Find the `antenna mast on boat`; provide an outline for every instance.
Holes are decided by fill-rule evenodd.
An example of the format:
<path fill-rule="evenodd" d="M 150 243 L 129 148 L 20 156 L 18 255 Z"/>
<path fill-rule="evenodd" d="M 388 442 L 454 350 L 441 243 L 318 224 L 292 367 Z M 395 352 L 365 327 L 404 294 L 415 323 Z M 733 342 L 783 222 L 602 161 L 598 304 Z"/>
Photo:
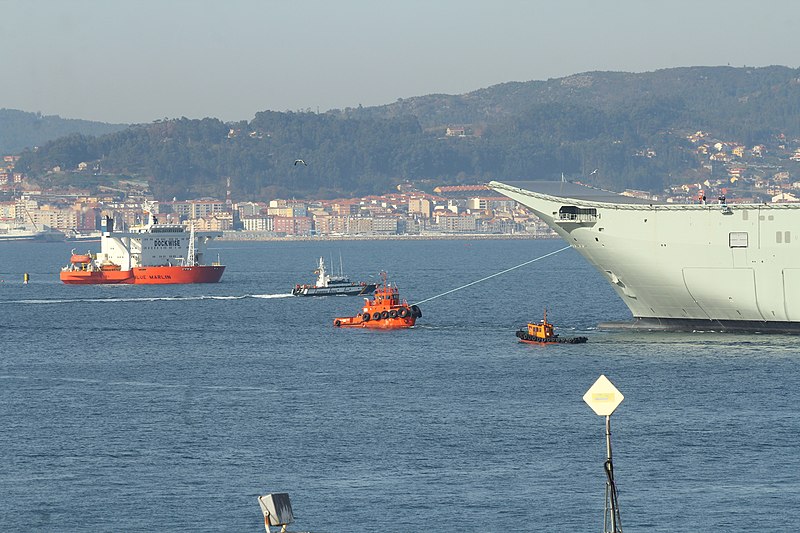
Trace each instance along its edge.
<path fill-rule="evenodd" d="M 35 221 L 28 210 L 26 206 L 22 205 L 25 213 L 36 231 L 40 230 L 39 229 Z"/>
<path fill-rule="evenodd" d="M 190 220 L 190 233 L 188 249 L 187 258 L 187 266 L 191 267 L 196 266 L 196 261 L 195 254 L 196 256 L 195 247 L 195 235 L 194 220 Z"/>

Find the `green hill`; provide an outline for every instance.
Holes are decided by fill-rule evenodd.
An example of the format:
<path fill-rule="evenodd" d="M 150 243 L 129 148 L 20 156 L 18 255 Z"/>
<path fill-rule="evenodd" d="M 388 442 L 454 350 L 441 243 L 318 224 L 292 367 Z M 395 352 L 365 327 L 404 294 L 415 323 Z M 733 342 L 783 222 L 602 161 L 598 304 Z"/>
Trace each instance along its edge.
<path fill-rule="evenodd" d="M 800 69 L 774 66 L 762 68 L 704 67 L 673 68 L 644 73 L 604 72 L 589 72 L 547 81 L 515 82 L 501 84 L 462 95 L 432 95 L 402 100 L 391 104 L 366 109 L 346 110 L 341 114 L 386 118 L 410 114 L 419 117 L 424 128 L 450 123 L 496 122 L 499 118 L 516 116 L 532 107 L 569 103 L 611 112 L 631 106 L 647 107 L 654 102 L 669 103 L 674 115 L 668 118 L 678 123 L 700 119 L 710 123 L 706 127 L 726 128 L 725 135 L 745 135 L 759 132 L 749 132 L 747 124 L 741 124 L 740 117 L 753 115 L 752 120 L 782 130 L 800 127 L 798 92 L 800 88 Z"/>
<path fill-rule="evenodd" d="M 128 127 L 127 125 L 96 122 L 72 119 L 65 119 L 58 116 L 44 116 L 39 113 L 34 113 L 2 108 L 0 112 L 0 154 L 13 154 L 42 145 L 49 141 L 74 133 L 96 136 L 116 132 Z"/>
<path fill-rule="evenodd" d="M 135 126 L 99 137 L 78 134 L 48 142 L 35 152 L 25 152 L 18 166 L 45 185 L 77 182 L 92 183 L 122 175 L 148 178 L 157 197 L 223 196 L 225 177 L 231 175 L 235 199 L 264 199 L 279 196 L 329 197 L 384 193 L 407 179 L 434 185 L 478 182 L 486 180 L 555 179 L 563 175 L 613 189 L 634 188 L 656 191 L 696 173 L 700 163 L 686 135 L 702 129 L 717 138 L 750 146 L 778 144 L 779 133 L 788 139 L 800 138 L 800 70 L 783 67 L 750 68 L 691 67 L 645 73 L 593 72 L 544 81 L 506 83 L 462 95 L 432 95 L 405 99 L 383 106 L 334 110 L 322 114 L 261 111 L 250 122 L 224 123 L 215 119 L 191 120 L 184 118 Z M 74 169 L 85 161 L 91 173 L 48 173 L 51 168 Z M 464 127 L 464 136 L 445 136 L 447 126 Z M 293 164 L 300 157 L 307 165 Z"/>

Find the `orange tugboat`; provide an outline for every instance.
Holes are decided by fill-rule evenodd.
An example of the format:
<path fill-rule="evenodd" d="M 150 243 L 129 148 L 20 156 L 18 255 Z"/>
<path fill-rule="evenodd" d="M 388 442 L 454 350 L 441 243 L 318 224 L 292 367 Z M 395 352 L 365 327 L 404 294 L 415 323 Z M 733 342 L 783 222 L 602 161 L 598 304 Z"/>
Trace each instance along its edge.
<path fill-rule="evenodd" d="M 541 344 L 577 344 L 587 342 L 587 337 L 562 337 L 554 333 L 554 326 L 547 322 L 547 315 L 545 308 L 543 320 L 539 324 L 533 323 L 528 323 L 527 330 L 522 329 L 517 331 L 516 335 L 521 342 Z"/>
<path fill-rule="evenodd" d="M 382 273 L 382 284 L 375 289 L 372 299 L 365 298 L 364 305 L 360 313 L 352 317 L 340 317 L 335 319 L 333 323 L 334 327 L 354 327 L 380 329 L 396 329 L 409 328 L 415 325 L 416 319 L 422 317 L 422 313 L 417 305 L 409 305 L 405 299 L 400 300 L 398 288 L 390 285 L 387 281 L 386 273 Z"/>

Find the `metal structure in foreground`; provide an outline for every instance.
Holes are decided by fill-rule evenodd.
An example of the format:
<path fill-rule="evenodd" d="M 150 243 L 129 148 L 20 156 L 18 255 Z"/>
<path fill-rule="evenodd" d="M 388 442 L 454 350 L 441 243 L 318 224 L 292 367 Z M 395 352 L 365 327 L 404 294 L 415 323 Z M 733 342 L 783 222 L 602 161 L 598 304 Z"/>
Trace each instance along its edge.
<path fill-rule="evenodd" d="M 264 524 L 267 533 L 271 533 L 270 528 L 272 526 L 281 527 L 280 533 L 286 533 L 286 528 L 288 524 L 294 522 L 294 518 L 288 493 L 271 493 L 257 498 L 264 517 Z"/>
<path fill-rule="evenodd" d="M 582 398 L 598 416 L 605 416 L 607 458 L 604 464 L 606 479 L 604 519 L 604 533 L 622 533 L 622 529 L 618 501 L 618 493 L 614 478 L 611 443 L 610 416 L 623 400 L 625 396 L 602 374 Z"/>

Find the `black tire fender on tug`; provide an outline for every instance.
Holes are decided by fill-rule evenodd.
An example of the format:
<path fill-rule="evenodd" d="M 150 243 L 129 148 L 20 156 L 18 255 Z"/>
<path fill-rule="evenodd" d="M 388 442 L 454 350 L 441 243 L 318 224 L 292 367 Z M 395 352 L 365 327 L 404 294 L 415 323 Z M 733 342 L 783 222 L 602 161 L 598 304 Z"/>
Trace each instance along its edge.
<path fill-rule="evenodd" d="M 422 313 L 420 309 L 417 305 L 412 305 L 411 308 L 411 310 L 414 316 L 418 317 L 416 318 L 420 318 L 422 317 Z"/>
<path fill-rule="evenodd" d="M 373 313 L 372 318 L 375 320 L 377 320 L 381 318 L 381 313 L 376 311 L 377 312 Z"/>
<path fill-rule="evenodd" d="M 399 310 L 398 315 L 401 318 L 407 318 L 410 312 L 408 308 L 404 307 L 403 308 Z"/>
<path fill-rule="evenodd" d="M 389 312 L 389 317 L 392 318 L 397 318 L 398 314 L 396 310 L 392 310 L 390 311 Z"/>
<path fill-rule="evenodd" d="M 334 321 L 334 326 L 338 327 L 341 326 L 341 321 L 337 319 L 337 320 Z"/>
<path fill-rule="evenodd" d="M 369 321 L 371 317 L 369 313 L 368 312 L 364 312 L 362 316 L 362 320 L 365 322 L 367 322 Z"/>
<path fill-rule="evenodd" d="M 380 313 L 380 317 L 383 319 L 387 319 L 389 317 L 389 313 L 388 311 L 384 311 Z"/>

